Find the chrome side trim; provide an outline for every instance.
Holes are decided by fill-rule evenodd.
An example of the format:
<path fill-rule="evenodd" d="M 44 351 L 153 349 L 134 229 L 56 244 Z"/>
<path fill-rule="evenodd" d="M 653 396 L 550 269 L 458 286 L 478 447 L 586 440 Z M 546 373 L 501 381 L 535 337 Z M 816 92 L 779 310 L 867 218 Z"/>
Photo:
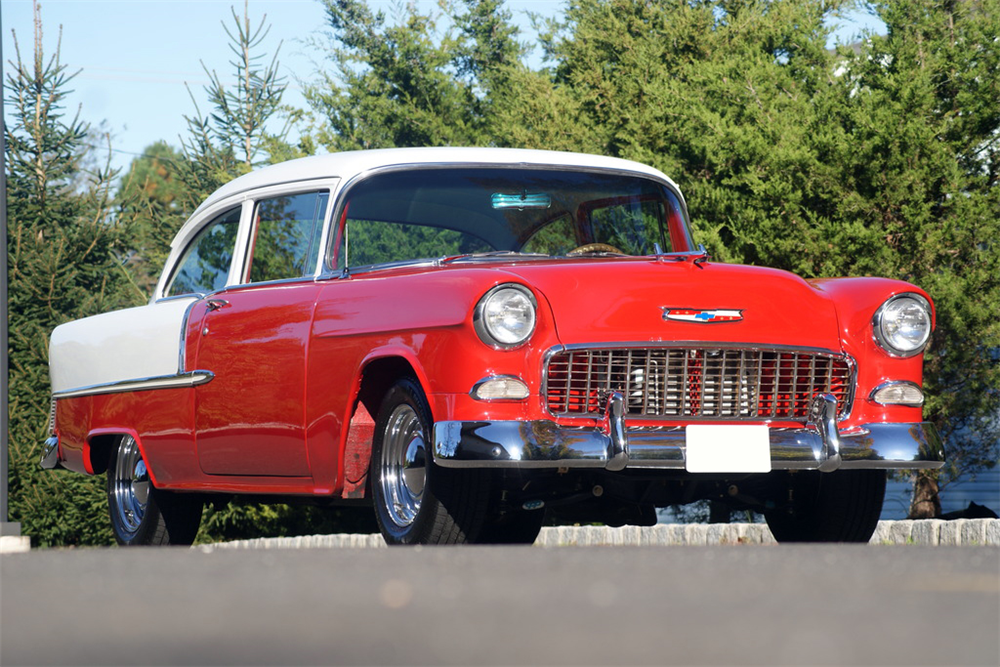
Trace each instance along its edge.
<path fill-rule="evenodd" d="M 433 428 L 435 464 L 451 468 L 517 468 L 530 469 L 585 468 L 610 470 L 621 462 L 610 434 L 594 427 L 563 427 L 550 420 L 522 421 L 437 422 Z M 840 464 L 837 469 L 937 469 L 944 465 L 944 447 L 935 427 L 929 423 L 869 424 L 838 435 Z M 824 442 L 822 433 L 813 427 L 797 429 L 770 429 L 771 463 L 774 470 L 828 470 L 835 446 Z M 686 450 L 684 429 L 624 429 L 628 468 L 684 470 Z"/>
<path fill-rule="evenodd" d="M 214 374 L 206 369 L 172 375 L 134 379 L 76 388 L 52 394 L 54 399 L 63 399 L 102 394 L 189 387 L 205 384 L 214 378 Z"/>
<path fill-rule="evenodd" d="M 192 311 L 197 304 L 202 303 L 201 298 L 191 302 L 185 312 L 181 321 L 178 360 L 178 374 L 184 374 L 186 371 L 186 345 L 187 329 Z"/>

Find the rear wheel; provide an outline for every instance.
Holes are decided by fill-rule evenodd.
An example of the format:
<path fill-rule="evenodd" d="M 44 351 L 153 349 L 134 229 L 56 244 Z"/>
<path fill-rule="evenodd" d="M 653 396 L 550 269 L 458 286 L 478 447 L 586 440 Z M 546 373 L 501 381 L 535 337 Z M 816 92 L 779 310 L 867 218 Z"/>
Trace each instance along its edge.
<path fill-rule="evenodd" d="M 156 489 L 153 485 L 137 442 L 131 435 L 124 435 L 112 449 L 107 472 L 107 492 L 111 524 L 117 542 L 124 546 L 161 545 L 189 545 L 193 542 L 200 524 L 203 504 L 197 496 L 172 493 Z"/>
<path fill-rule="evenodd" d="M 787 507 L 764 514 L 773 536 L 780 542 L 868 542 L 875 530 L 880 516 L 886 488 L 886 472 L 881 470 L 843 470 L 830 473 L 802 472 L 787 475 L 781 492 L 785 498 L 790 496 L 791 502 Z"/>
<path fill-rule="evenodd" d="M 433 464 L 431 452 L 431 412 L 420 386 L 412 378 L 404 378 L 396 383 L 387 393 L 381 405 L 376 422 L 370 471 L 377 520 L 382 534 L 388 544 L 456 544 L 474 541 L 482 528 L 485 519 L 490 487 L 488 473 L 477 470 L 452 470 L 438 467 Z"/>

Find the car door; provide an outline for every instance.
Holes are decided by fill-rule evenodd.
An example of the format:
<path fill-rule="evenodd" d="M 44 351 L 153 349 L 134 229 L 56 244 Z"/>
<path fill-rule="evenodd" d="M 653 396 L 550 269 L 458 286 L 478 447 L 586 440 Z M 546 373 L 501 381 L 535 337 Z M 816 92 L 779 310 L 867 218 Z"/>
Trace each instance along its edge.
<path fill-rule="evenodd" d="M 212 372 L 214 379 L 196 389 L 195 430 L 199 463 L 205 473 L 219 475 L 307 477 L 311 472 L 306 449 L 304 416 L 306 357 L 313 312 L 320 285 L 312 280 L 317 267 L 328 192 L 310 192 L 263 199 L 255 203 L 243 283 L 209 295 L 191 316 L 201 316 L 196 368 Z"/>

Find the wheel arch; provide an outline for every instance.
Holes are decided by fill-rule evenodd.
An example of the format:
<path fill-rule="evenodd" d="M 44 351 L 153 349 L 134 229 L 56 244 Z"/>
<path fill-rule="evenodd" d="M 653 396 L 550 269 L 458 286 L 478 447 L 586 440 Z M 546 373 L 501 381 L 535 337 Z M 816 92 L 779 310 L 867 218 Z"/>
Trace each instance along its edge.
<path fill-rule="evenodd" d="M 393 385 L 403 378 L 413 378 L 426 392 L 427 381 L 419 366 L 411 356 L 401 351 L 386 352 L 382 354 L 369 356 L 362 364 L 355 385 L 356 389 L 350 403 L 346 422 L 348 427 L 343 437 L 343 447 L 340 468 L 343 473 L 343 498 L 364 498 L 370 495 L 367 482 L 373 443 L 375 423 L 383 400 Z"/>
<path fill-rule="evenodd" d="M 142 456 L 148 467 L 150 478 L 155 487 L 160 487 L 151 460 L 139 434 L 134 429 L 122 427 L 113 427 L 93 430 L 88 434 L 85 444 L 85 462 L 92 474 L 106 474 L 112 450 L 122 436 L 130 436 L 134 438 Z"/>

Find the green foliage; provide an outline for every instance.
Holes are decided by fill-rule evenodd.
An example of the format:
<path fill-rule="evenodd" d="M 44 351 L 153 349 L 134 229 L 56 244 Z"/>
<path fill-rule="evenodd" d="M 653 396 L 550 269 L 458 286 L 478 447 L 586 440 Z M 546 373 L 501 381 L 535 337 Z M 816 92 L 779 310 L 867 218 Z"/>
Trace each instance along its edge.
<path fill-rule="evenodd" d="M 498 96 L 506 95 L 508 81 L 513 72 L 524 72 L 519 60 L 525 49 L 516 39 L 518 32 L 499 0 L 464 0 L 464 14 L 454 5 L 447 6 L 449 27 L 441 33 L 436 15 L 420 13 L 415 5 L 397 8 L 400 14 L 393 23 L 383 11 L 373 12 L 363 0 L 323 0 L 334 39 L 328 50 L 333 72 L 319 72 L 320 83 L 307 87 L 306 96 L 313 108 L 328 122 L 318 135 L 319 142 L 332 151 L 375 148 L 505 143 L 492 135 L 496 125 L 491 122 Z"/>
<path fill-rule="evenodd" d="M 170 244 L 176 232 L 197 205 L 180 176 L 185 158 L 180 152 L 163 141 L 158 141 L 145 149 L 142 156 L 133 160 L 128 172 L 123 178 L 117 196 L 118 202 L 134 220 L 130 236 L 133 253 L 129 264 L 138 284 L 147 295 L 152 293 L 170 250 Z"/>
<path fill-rule="evenodd" d="M 65 88 L 72 78 L 56 56 L 45 61 L 38 22 L 33 61 L 12 63 L 6 82 L 9 119 L 7 142 L 11 343 L 11 510 L 40 544 L 108 543 L 102 480 L 37 469 L 48 406 L 45 339 L 55 324 L 140 301 L 153 286 L 175 229 L 216 187 L 260 164 L 313 153 L 317 144 L 331 150 L 385 147 L 470 144 L 576 150 L 624 157 L 652 164 L 671 175 L 685 190 L 699 240 L 721 259 L 776 266 L 810 276 L 881 275 L 909 280 L 929 290 L 938 307 L 935 339 L 925 358 L 926 412 L 946 437 L 952 475 L 996 465 L 1000 407 L 1000 187 L 1000 0 L 894 0 L 866 5 L 889 27 L 887 36 L 868 35 L 856 48 L 828 51 L 826 20 L 849 5 L 849 0 L 572 0 L 539 38 L 547 66 L 534 71 L 524 63 L 528 51 L 501 0 L 452 0 L 435 13 L 400 4 L 390 17 L 361 0 L 324 0 L 332 39 L 312 44 L 328 54 L 330 65 L 305 92 L 320 126 L 296 146 L 287 141 L 289 124 L 302 122 L 306 112 L 282 107 L 276 55 L 264 58 L 265 19 L 254 27 L 245 10 L 227 26 L 237 84 L 231 89 L 208 67 L 210 114 L 192 116 L 180 152 L 160 142 L 134 163 L 116 199 L 109 196 L 113 173 L 80 161 L 89 126 L 64 114 Z M 351 518 L 308 508 L 232 504 L 208 509 L 200 540 L 341 530 Z M 351 235 L 375 234 L 392 257 L 400 230 L 357 228 Z M 283 116 L 287 123 L 276 133 L 270 127 Z M 449 239 L 426 238 L 428 247 Z"/>
<path fill-rule="evenodd" d="M 86 174 L 80 167 L 89 127 L 77 117 L 66 123 L 63 111 L 67 86 L 73 77 L 59 60 L 59 49 L 47 60 L 42 49 L 42 26 L 36 9 L 33 59 L 25 63 L 18 48 L 5 82 L 8 116 L 6 146 L 8 232 L 9 396 L 9 475 L 10 515 L 38 545 L 106 544 L 111 540 L 102 488 L 104 479 L 42 471 L 39 464 L 49 413 L 49 381 L 47 369 L 47 340 L 52 328 L 65 321 L 136 303 L 143 297 L 132 283 L 124 266 L 124 237 L 129 225 L 112 204 L 110 190 L 115 173 L 105 167 Z"/>
<path fill-rule="evenodd" d="M 329 508 L 305 505 L 263 504 L 247 502 L 238 499 L 227 503 L 209 504 L 205 510 L 196 543 L 206 543 L 265 537 L 288 537 L 304 535 L 342 533 L 374 533 L 379 531 L 371 507 L 345 507 Z"/>
<path fill-rule="evenodd" d="M 286 139 L 293 123 L 301 118 L 301 113 L 285 109 L 280 103 L 287 85 L 278 73 L 280 42 L 269 62 L 261 51 L 270 29 L 265 14 L 255 28 L 249 17 L 248 4 L 245 0 L 242 17 L 232 8 L 233 29 L 223 24 L 234 59 L 230 63 L 236 83 L 235 89 L 228 88 L 216 71 L 202 65 L 210 80 L 205 89 L 212 111 L 204 117 L 195 102 L 195 116 L 185 117 L 188 125 L 188 137 L 181 142 L 184 156 L 179 174 L 196 204 L 230 180 L 270 161 L 272 154 L 284 159 L 300 156 L 312 146 L 308 141 L 297 150 L 287 144 Z M 287 117 L 282 129 L 276 133 L 269 127 L 283 112 Z"/>

